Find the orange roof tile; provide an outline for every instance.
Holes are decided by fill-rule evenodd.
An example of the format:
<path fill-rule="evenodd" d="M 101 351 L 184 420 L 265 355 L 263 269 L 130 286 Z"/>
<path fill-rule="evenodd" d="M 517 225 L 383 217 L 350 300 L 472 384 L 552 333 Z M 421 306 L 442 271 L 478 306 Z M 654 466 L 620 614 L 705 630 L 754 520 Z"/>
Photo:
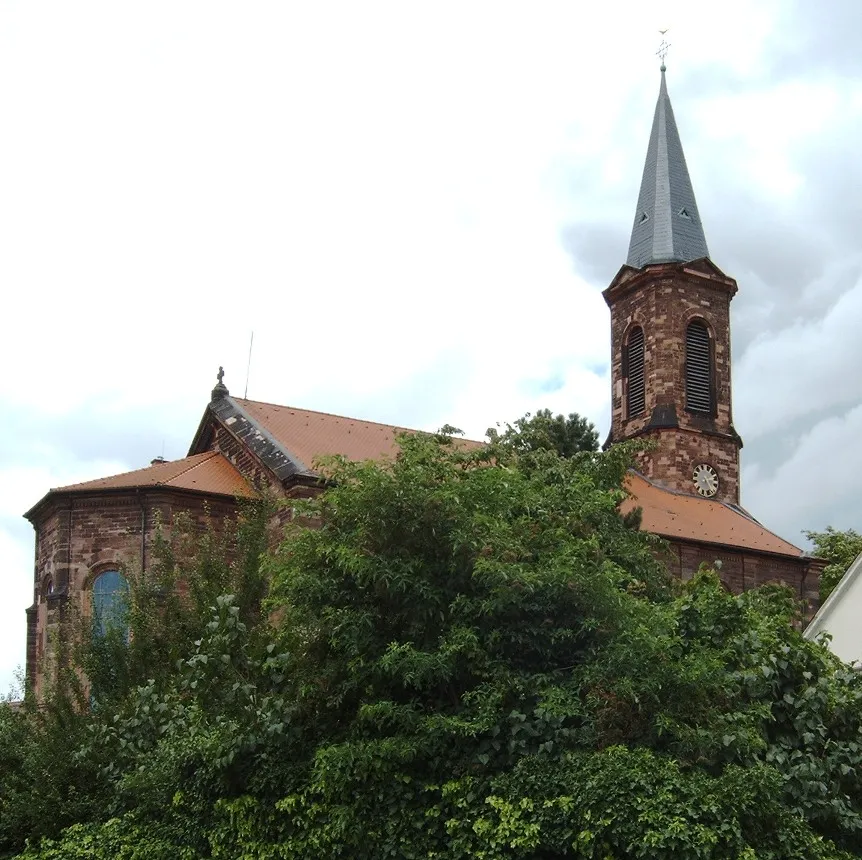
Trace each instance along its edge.
<path fill-rule="evenodd" d="M 769 531 L 741 510 L 717 501 L 668 490 L 655 485 L 636 472 L 629 472 L 627 487 L 632 497 L 623 503 L 621 510 L 625 513 L 639 506 L 643 509 L 641 529 L 672 539 L 698 541 L 801 558 L 803 551 Z"/>
<path fill-rule="evenodd" d="M 249 400 L 233 398 L 243 411 L 261 426 L 307 470 L 311 470 L 316 459 L 321 456 L 341 455 L 353 461 L 376 460 L 394 456 L 397 452 L 396 434 L 402 432 L 418 432 L 407 428 L 339 416 L 332 414 Z M 462 440 L 467 447 L 479 446 L 483 443 L 468 440 Z"/>
<path fill-rule="evenodd" d="M 153 487 L 167 487 L 230 496 L 250 497 L 253 493 L 247 482 L 229 461 L 218 452 L 206 452 L 177 460 L 154 464 L 148 467 L 108 477 L 52 489 L 51 492 L 70 492 Z"/>

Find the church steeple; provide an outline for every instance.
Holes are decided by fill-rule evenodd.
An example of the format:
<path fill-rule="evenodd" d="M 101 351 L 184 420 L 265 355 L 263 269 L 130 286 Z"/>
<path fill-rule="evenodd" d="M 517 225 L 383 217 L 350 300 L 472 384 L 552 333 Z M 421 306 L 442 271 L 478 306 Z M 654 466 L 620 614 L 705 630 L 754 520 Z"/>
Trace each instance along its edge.
<path fill-rule="evenodd" d="M 662 63 L 660 89 L 655 111 L 626 264 L 638 269 L 654 263 L 688 262 L 709 256 L 707 245 L 671 104 L 667 89 L 665 67 Z"/>
<path fill-rule="evenodd" d="M 711 263 L 662 68 L 659 92 L 627 261 L 604 294 L 611 313 L 612 381 L 612 421 L 608 443 L 637 438 L 649 440 L 653 445 L 638 457 L 638 467 L 646 477 L 674 491 L 694 494 L 733 504 L 739 503 L 739 452 L 742 442 L 733 425 L 731 398 L 730 303 L 737 289 L 736 282 Z"/>

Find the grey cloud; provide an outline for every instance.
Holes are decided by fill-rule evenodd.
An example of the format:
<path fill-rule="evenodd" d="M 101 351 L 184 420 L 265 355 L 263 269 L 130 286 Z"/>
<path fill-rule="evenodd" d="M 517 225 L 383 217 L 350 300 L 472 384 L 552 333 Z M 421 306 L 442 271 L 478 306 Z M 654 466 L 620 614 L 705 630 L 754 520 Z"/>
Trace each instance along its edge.
<path fill-rule="evenodd" d="M 828 241 L 837 253 L 858 246 L 858 238 L 862 229 L 862 205 L 859 191 L 862 186 L 862 160 L 859 149 L 862 138 L 862 116 L 857 113 L 852 116 L 841 115 L 829 129 L 824 129 L 822 139 L 797 153 L 797 169 L 806 179 L 804 198 L 800 201 L 799 222 L 812 231 L 820 231 L 821 241 Z"/>
<path fill-rule="evenodd" d="M 746 505 L 758 516 L 764 517 L 767 525 L 792 539 L 798 540 L 802 529 L 821 529 L 828 524 L 839 528 L 858 527 L 862 521 L 862 500 L 858 495 L 857 477 L 862 469 L 862 448 L 857 444 L 862 432 L 862 406 L 850 410 L 843 415 L 816 422 L 798 443 L 790 457 L 769 476 L 764 475 L 756 462 L 743 473 Z"/>
<path fill-rule="evenodd" d="M 756 466 L 759 480 L 772 480 L 793 456 L 803 441 L 812 431 L 812 425 L 830 421 L 843 421 L 851 409 L 844 404 L 817 411 L 814 420 L 810 413 L 794 417 L 783 418 L 781 425 L 772 432 L 760 436 L 743 433 L 744 446 L 741 457 L 743 470 Z M 739 417 L 739 426 L 745 427 L 750 416 L 744 414 Z M 829 452 L 826 456 L 837 456 L 840 452 Z"/>
<path fill-rule="evenodd" d="M 862 341 L 858 337 L 857 319 L 862 318 L 862 285 L 841 295 L 822 318 L 806 319 L 801 317 L 780 334 L 758 338 L 741 357 L 734 361 L 737 379 L 743 383 L 736 399 L 737 416 L 747 416 L 753 435 L 765 435 L 779 430 L 788 420 L 808 415 L 813 419 L 834 408 L 848 408 L 862 401 L 862 375 L 846 371 L 862 365 Z M 739 432 L 745 432 L 744 420 Z"/>
<path fill-rule="evenodd" d="M 571 257 L 575 270 L 587 280 L 602 289 L 609 285 L 613 277 L 625 261 L 625 256 L 628 246 L 628 236 L 624 230 L 601 224 L 582 223 L 565 226 L 561 232 L 560 240 L 563 247 Z"/>
<path fill-rule="evenodd" d="M 779 17 L 774 39 L 770 45 L 771 61 L 768 72 L 774 77 L 783 76 L 794 72 L 814 75 L 827 73 L 845 76 L 862 75 L 862 55 L 859 50 L 859 35 L 862 30 L 862 6 L 855 0 L 832 0 L 828 3 L 813 4 L 799 0 L 790 0 L 779 5 Z"/>

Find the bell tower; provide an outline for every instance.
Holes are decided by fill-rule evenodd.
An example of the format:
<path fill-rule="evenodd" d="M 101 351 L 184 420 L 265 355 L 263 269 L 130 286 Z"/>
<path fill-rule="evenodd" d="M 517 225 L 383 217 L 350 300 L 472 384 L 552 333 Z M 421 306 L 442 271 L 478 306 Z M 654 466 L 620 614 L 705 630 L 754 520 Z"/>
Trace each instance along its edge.
<path fill-rule="evenodd" d="M 743 443 L 733 426 L 731 393 L 730 302 L 737 290 L 736 282 L 711 262 L 667 88 L 663 62 L 660 86 L 626 263 L 603 294 L 611 313 L 612 377 L 612 422 L 608 444 L 639 437 L 652 441 L 654 448 L 640 456 L 638 467 L 647 478 L 669 489 L 735 504 L 739 504 L 739 451 Z"/>

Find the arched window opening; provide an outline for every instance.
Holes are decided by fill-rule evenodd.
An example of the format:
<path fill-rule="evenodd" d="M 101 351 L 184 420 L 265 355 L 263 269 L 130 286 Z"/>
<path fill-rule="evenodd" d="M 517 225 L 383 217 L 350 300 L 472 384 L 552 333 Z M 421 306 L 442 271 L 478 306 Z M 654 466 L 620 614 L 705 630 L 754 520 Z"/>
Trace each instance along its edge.
<path fill-rule="evenodd" d="M 643 329 L 639 326 L 632 329 L 629 334 L 625 352 L 627 385 L 627 418 L 631 418 L 641 414 L 645 411 L 645 357 L 644 334 Z"/>
<path fill-rule="evenodd" d="M 99 574 L 93 582 L 92 595 L 94 636 L 105 637 L 110 630 L 117 630 L 126 636 L 128 632 L 126 618 L 126 613 L 128 593 L 128 584 L 124 576 L 117 571 L 111 570 Z"/>
<path fill-rule="evenodd" d="M 701 320 L 694 320 L 688 326 L 686 332 L 685 378 L 686 408 L 694 412 L 711 414 L 713 412 L 712 355 L 709 333 L 706 324 Z"/>

